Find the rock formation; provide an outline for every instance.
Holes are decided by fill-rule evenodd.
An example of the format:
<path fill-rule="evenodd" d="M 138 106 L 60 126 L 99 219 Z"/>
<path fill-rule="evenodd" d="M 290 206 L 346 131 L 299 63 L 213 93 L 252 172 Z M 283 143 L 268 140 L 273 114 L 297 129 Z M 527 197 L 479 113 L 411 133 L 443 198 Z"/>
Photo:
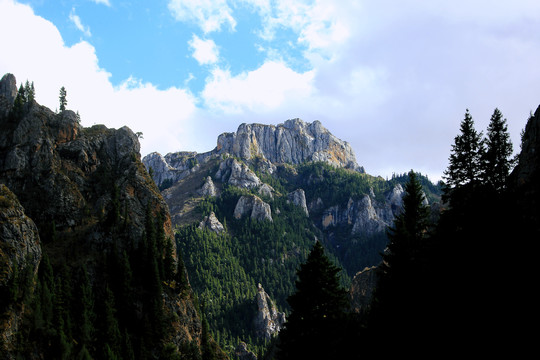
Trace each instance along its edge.
<path fill-rule="evenodd" d="M 251 169 L 244 163 L 238 162 L 235 158 L 230 158 L 220 164 L 220 167 L 218 171 L 215 176 L 225 182 L 226 177 L 229 184 L 237 187 L 250 189 L 251 188 L 255 188 L 261 185 L 263 183 L 261 181 Z"/>
<path fill-rule="evenodd" d="M 205 178 L 205 182 L 202 187 L 200 191 L 200 195 L 204 197 L 214 197 L 218 195 L 218 191 L 213 182 L 211 177 L 209 176 Z"/>
<path fill-rule="evenodd" d="M 299 164 L 310 161 L 322 161 L 336 166 L 349 168 L 362 171 L 356 162 L 353 150 L 348 143 L 335 137 L 317 121 L 306 123 L 299 119 L 292 119 L 276 126 L 257 124 L 241 124 L 236 133 L 225 133 L 218 137 L 217 151 L 223 153 L 229 153 L 242 159 L 248 160 L 257 157 L 261 157 L 275 163 Z"/>
<path fill-rule="evenodd" d="M 257 304 L 258 311 L 254 320 L 254 327 L 256 336 L 270 340 L 274 336 L 282 329 L 286 321 L 285 314 L 277 311 L 275 304 L 273 302 L 260 284 L 258 284 L 258 291 L 255 300 Z"/>
<path fill-rule="evenodd" d="M 34 284 L 33 277 L 37 272 L 42 253 L 38 231 L 37 227 L 31 219 L 26 216 L 23 208 L 14 194 L 4 185 L 0 183 L 0 353 L 8 352 L 13 350 L 16 334 L 22 324 L 22 320 L 25 310 L 22 299 L 34 291 Z M 14 288 L 14 284 L 19 284 Z"/>
<path fill-rule="evenodd" d="M 252 352 L 248 350 L 247 345 L 245 342 L 240 342 L 236 348 L 235 351 L 235 355 L 237 356 L 238 360 L 257 360 L 257 356 Z"/>
<path fill-rule="evenodd" d="M 395 216 L 401 211 L 402 203 L 402 197 L 404 193 L 401 185 L 398 184 L 387 194 L 385 202 L 378 202 L 372 192 L 363 196 L 360 200 L 355 201 L 350 198 L 346 204 L 332 206 L 324 210 L 322 215 L 321 224 L 323 229 L 340 225 L 352 225 L 352 234 L 372 234 L 384 231 L 392 222 Z"/>
<path fill-rule="evenodd" d="M 271 214 L 271 210 L 270 205 L 261 200 L 258 196 L 252 195 L 247 196 L 241 196 L 238 201 L 235 208 L 233 216 L 237 219 L 240 219 L 248 215 L 250 216 L 252 220 L 259 221 L 273 221 Z"/>
<path fill-rule="evenodd" d="M 292 164 L 298 164 L 311 161 L 321 161 L 336 166 L 352 169 L 361 172 L 365 172 L 363 168 L 357 164 L 353 150 L 348 143 L 337 138 L 321 125 L 319 121 L 307 123 L 299 119 L 292 119 L 278 125 L 242 124 L 238 127 L 237 132 L 221 134 L 218 138 L 216 148 L 206 153 L 184 152 L 170 153 L 164 156 L 158 153 L 152 153 L 146 156 L 143 161 L 146 167 L 152 170 L 154 181 L 159 185 L 166 180 L 178 181 L 186 177 L 192 170 L 195 164 L 202 164 L 218 156 L 232 155 L 246 161 L 258 159 L 264 171 L 271 174 L 275 171 L 275 164 L 283 163 Z M 215 178 L 221 178 L 229 175 L 221 169 L 221 173 Z M 225 166 L 233 166 L 231 158 Z M 236 167 L 236 170 L 240 170 L 240 176 L 245 169 Z"/>
<path fill-rule="evenodd" d="M 225 231 L 224 227 L 221 223 L 216 217 L 214 212 L 211 212 L 210 215 L 204 217 L 202 221 L 200 222 L 199 226 L 200 230 L 205 228 L 210 230 L 217 234 L 219 234 Z"/>
<path fill-rule="evenodd" d="M 305 193 L 303 189 L 298 189 L 288 194 L 288 201 L 292 202 L 295 205 L 300 207 L 306 215 L 307 216 L 309 216 L 309 214 L 306 203 Z"/>

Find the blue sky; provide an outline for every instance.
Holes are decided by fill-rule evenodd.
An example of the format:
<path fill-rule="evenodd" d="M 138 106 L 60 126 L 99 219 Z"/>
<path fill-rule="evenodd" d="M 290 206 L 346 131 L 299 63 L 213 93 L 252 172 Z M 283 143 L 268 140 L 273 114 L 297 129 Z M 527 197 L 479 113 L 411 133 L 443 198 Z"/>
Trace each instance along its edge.
<path fill-rule="evenodd" d="M 103 0 L 50 1 L 44 0 L 0 0 L 0 73 L 14 73 L 19 82 L 34 81 L 37 101 L 55 110 L 58 105 L 58 89 L 64 85 L 68 92 L 68 108 L 79 111 L 85 127 L 100 123 L 117 128 L 125 125 L 144 134 L 141 144 L 141 155 L 154 151 L 165 153 L 183 150 L 208 151 L 214 148 L 219 133 L 235 131 L 242 122 L 276 124 L 298 117 L 309 122 L 319 120 L 334 134 L 352 145 L 358 161 L 370 174 L 385 176 L 414 169 L 437 181 L 446 167 L 452 141 L 468 107 L 479 131 L 485 129 L 496 106 L 507 119 L 515 149 L 519 151 L 519 135 L 529 115 L 540 103 L 540 2 L 536 0 L 454 0 L 379 0 L 334 1 L 330 0 L 169 0 L 149 1 Z"/>

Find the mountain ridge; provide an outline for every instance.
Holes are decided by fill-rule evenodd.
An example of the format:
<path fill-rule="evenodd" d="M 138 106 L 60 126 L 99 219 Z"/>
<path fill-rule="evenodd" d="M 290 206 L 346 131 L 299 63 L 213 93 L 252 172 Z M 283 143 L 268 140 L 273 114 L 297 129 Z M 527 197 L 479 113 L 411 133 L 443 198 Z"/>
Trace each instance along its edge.
<path fill-rule="evenodd" d="M 349 143 L 334 136 L 317 120 L 309 124 L 296 117 L 277 125 L 268 125 L 256 123 L 249 124 L 245 123 L 240 124 L 236 132 L 228 132 L 220 134 L 217 139 L 217 145 L 213 150 L 202 153 L 185 151 L 173 152 L 163 155 L 157 152 L 150 153 L 143 158 L 143 162 L 148 168 L 153 170 L 153 178 L 160 187 L 163 183 L 173 183 L 187 176 L 197 164 L 205 163 L 214 158 L 227 154 L 248 162 L 257 160 L 268 163 L 269 168 L 276 164 L 288 164 L 295 165 L 307 162 L 324 162 L 338 167 L 350 169 L 361 173 L 365 172 L 364 168 L 357 164 L 356 157 L 352 148 Z"/>

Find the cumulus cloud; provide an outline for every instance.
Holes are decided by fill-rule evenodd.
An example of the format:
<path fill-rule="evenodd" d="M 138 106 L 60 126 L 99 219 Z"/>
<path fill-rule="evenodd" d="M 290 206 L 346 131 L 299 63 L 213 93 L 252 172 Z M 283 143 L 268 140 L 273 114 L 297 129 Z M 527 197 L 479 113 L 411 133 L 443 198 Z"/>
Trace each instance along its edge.
<path fill-rule="evenodd" d="M 87 37 L 91 37 L 91 32 L 89 27 L 83 25 L 81 20 L 79 16 L 75 14 L 75 8 L 72 8 L 71 13 L 70 11 L 69 18 L 70 20 L 76 27 L 79 30 Z"/>
<path fill-rule="evenodd" d="M 66 46 L 56 27 L 50 22 L 36 15 L 29 6 L 16 3 L 10 0 L 0 0 L 0 32 L 9 33 L 11 28 L 19 28 L 22 22 L 26 25 L 11 36 L 0 37 L 0 47 L 7 49 L 16 49 L 0 57 L 0 70 L 2 74 L 10 72 L 16 76 L 18 83 L 22 83 L 27 79 L 34 82 L 36 89 L 36 101 L 54 110 L 58 108 L 59 87 L 66 86 L 69 109 L 80 112 L 82 124 L 87 127 L 96 124 L 104 124 L 109 127 L 117 128 L 127 125 L 134 131 L 143 131 L 144 138 L 141 142 L 141 153 L 145 154 L 151 151 L 160 151 L 165 153 L 174 149 L 188 148 L 195 145 L 189 142 L 190 134 L 185 134 L 191 125 L 183 126 L 190 118 L 195 110 L 196 101 L 188 90 L 173 87 L 165 90 L 158 90 L 154 85 L 132 78 L 127 79 L 119 86 L 113 86 L 110 81 L 110 73 L 99 67 L 94 47 L 84 40 L 72 46 Z M 35 61 L 38 54 L 40 61 Z"/>
<path fill-rule="evenodd" d="M 288 2 L 284 0 L 188 1 L 171 0 L 168 7 L 178 20 L 195 23 L 206 34 L 228 28 L 234 31 L 236 23 L 232 9 L 242 5 L 251 7 L 262 23 L 261 38 L 271 43 L 280 28 L 292 31 L 298 44 L 302 44 L 310 66 L 308 71 L 294 70 L 277 54 L 264 60 L 260 66 L 236 74 L 218 64 L 226 63 L 211 40 L 193 35 L 190 44 L 193 57 L 201 64 L 207 64 L 208 76 L 201 92 L 193 95 L 188 89 L 189 79 L 179 87 L 162 90 L 144 80 L 129 78 L 116 88 L 110 81 L 111 75 L 99 65 L 94 47 L 85 40 L 68 47 L 53 24 L 35 15 L 29 6 L 16 4 L 11 0 L 0 0 L 0 32 L 13 35 L 0 37 L 0 48 L 6 49 L 0 58 L 0 73 L 13 72 L 20 83 L 28 79 L 35 82 L 37 101 L 54 109 L 58 106 L 58 89 L 64 85 L 68 91 L 68 107 L 81 113 L 83 124 L 103 123 L 112 127 L 129 126 L 135 131 L 143 131 L 142 153 L 186 150 L 207 151 L 214 147 L 217 136 L 224 131 L 235 131 L 240 122 L 258 122 L 276 124 L 297 116 L 307 121 L 319 120 L 335 135 L 351 143 L 359 162 L 370 174 L 388 176 L 395 172 L 405 172 L 413 168 L 437 180 L 444 170 L 453 138 L 457 133 L 466 108 L 470 109 L 478 130 L 484 130 L 495 107 L 499 108 L 507 119 L 515 149 L 519 149 L 519 134 L 531 110 L 535 110 L 539 103 L 540 85 L 540 2 L 523 0 L 504 2 L 457 0 L 450 5 L 443 1 L 393 0 L 340 2 L 321 0 Z"/>
<path fill-rule="evenodd" d="M 184 22 L 192 22 L 199 26 L 204 33 L 209 33 L 215 31 L 220 31 L 222 26 L 228 25 L 231 30 L 235 30 L 236 22 L 232 15 L 232 10 L 229 6 L 226 0 L 169 0 L 168 7 L 176 20 Z"/>
<path fill-rule="evenodd" d="M 210 39 L 203 40 L 194 34 L 192 38 L 189 42 L 189 46 L 193 51 L 192 55 L 195 60 L 201 65 L 205 65 L 217 63 L 219 59 L 219 50 L 214 41 Z"/>
<path fill-rule="evenodd" d="M 202 93 L 206 105 L 212 109 L 218 109 L 226 113 L 239 113 L 245 110 L 265 112 L 273 110 L 288 103 L 304 98 L 309 98 L 313 90 L 313 72 L 308 72 L 301 74 L 295 72 L 282 63 L 273 61 L 267 61 L 259 68 L 255 70 L 241 73 L 235 76 L 231 75 L 230 71 L 217 68 L 213 70 Z"/>

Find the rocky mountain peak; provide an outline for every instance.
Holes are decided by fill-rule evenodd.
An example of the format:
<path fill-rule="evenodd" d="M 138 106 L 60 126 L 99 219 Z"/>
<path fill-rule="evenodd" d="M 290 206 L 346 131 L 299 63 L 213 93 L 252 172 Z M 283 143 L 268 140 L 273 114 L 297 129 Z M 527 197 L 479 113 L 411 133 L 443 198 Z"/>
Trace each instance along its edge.
<path fill-rule="evenodd" d="M 323 162 L 339 167 L 351 169 L 363 173 L 364 169 L 357 164 L 354 152 L 348 143 L 339 139 L 333 135 L 318 121 L 307 123 L 300 119 L 291 119 L 277 125 L 267 125 L 255 123 L 251 124 L 244 123 L 239 126 L 236 132 L 222 133 L 217 140 L 217 146 L 211 151 L 204 153 L 189 152 L 185 151 L 170 153 L 164 156 L 158 153 L 152 153 L 144 157 L 143 162 L 148 169 L 152 169 L 154 182 L 159 185 L 166 181 L 176 182 L 186 177 L 196 169 L 197 164 L 203 164 L 217 157 L 225 158 L 230 155 L 239 160 L 248 162 L 257 160 L 268 168 L 268 173 L 272 173 L 275 169 L 275 164 L 290 164 L 294 165 L 312 161 Z M 234 166 L 233 160 L 229 160 L 225 165 L 229 167 Z"/>
<path fill-rule="evenodd" d="M 298 164 L 310 161 L 322 161 L 340 167 L 349 168 L 359 171 L 364 171 L 357 163 L 353 150 L 348 143 L 339 139 L 333 135 L 318 121 L 307 123 L 300 119 L 290 119 L 279 125 L 248 124 L 244 123 L 239 126 L 236 133 L 224 133 L 219 136 L 216 149 L 217 153 L 228 153 L 245 160 L 249 160 L 257 156 L 275 163 L 281 163 Z"/>

